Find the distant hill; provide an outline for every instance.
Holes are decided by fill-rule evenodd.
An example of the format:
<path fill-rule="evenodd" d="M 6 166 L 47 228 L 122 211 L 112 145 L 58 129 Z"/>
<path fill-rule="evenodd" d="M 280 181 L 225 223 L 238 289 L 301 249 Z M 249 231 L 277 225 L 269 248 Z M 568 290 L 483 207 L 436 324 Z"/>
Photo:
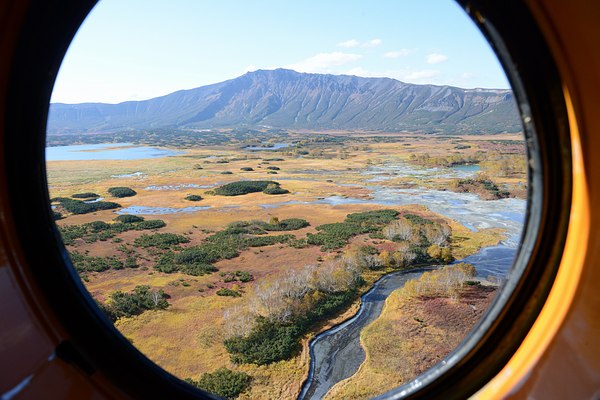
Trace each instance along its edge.
<path fill-rule="evenodd" d="M 178 91 L 167 95 L 143 101 L 130 101 L 118 104 L 89 103 L 77 104 L 51 103 L 48 125 L 48 133 L 110 132 L 118 130 L 168 128 L 225 128 L 241 126 L 255 127 L 264 126 L 290 129 L 403 131 L 433 133 L 496 133 L 521 131 L 521 125 L 513 95 L 510 90 L 488 89 L 462 89 L 457 87 L 407 84 L 390 78 L 365 78 L 353 76 L 298 73 L 292 70 L 278 69 L 251 72 L 234 79 L 194 89 Z"/>

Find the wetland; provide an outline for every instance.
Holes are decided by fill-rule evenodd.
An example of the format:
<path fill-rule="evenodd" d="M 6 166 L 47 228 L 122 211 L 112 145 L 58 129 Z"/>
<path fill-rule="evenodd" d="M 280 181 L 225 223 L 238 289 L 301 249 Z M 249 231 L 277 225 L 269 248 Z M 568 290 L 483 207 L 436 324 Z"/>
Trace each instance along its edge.
<path fill-rule="evenodd" d="M 259 136 L 226 131 L 189 134 L 184 141 L 146 141 L 128 132 L 129 143 L 105 136 L 105 143 L 71 143 L 64 137 L 47 149 L 47 171 L 53 210 L 74 264 L 91 296 L 104 308 L 121 333 L 153 361 L 176 376 L 195 381 L 222 368 L 248 375 L 248 385 L 238 398 L 367 398 L 392 388 L 388 386 L 372 387 L 387 370 L 377 363 L 382 326 L 405 339 L 390 353 L 398 373 L 391 382 L 400 385 L 445 357 L 473 327 L 509 271 L 518 248 L 526 210 L 527 183 L 524 141 L 519 134 L 451 136 L 394 133 L 373 135 L 354 132 L 260 132 Z M 406 282 L 419 278 L 423 270 L 434 272 L 465 262 L 475 268 L 449 291 L 426 298 L 402 295 Z M 432 347 L 398 329 L 397 320 L 411 316 L 404 325 L 425 331 L 435 324 L 437 333 L 446 332 L 446 342 Z M 461 321 L 451 326 L 431 310 L 423 317 L 412 317 L 431 308 L 433 303 Z M 114 198 L 107 189 L 117 187 L 131 189 L 133 196 Z M 426 347 L 428 360 L 406 364 Z M 95 193 L 94 200 L 76 200 L 76 193 Z M 71 213 L 65 204 L 81 209 L 87 212 Z M 130 313 L 125 304 L 143 304 Z M 250 352 L 257 345 L 265 359 Z M 107 209 L 89 204 L 117 204 Z M 476 305 L 481 312 L 466 315 Z"/>

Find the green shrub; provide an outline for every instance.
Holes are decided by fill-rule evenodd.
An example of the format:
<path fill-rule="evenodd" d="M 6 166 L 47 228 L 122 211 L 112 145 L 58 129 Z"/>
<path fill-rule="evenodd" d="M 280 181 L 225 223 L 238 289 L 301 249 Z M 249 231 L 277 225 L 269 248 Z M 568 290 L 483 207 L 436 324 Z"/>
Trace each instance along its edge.
<path fill-rule="evenodd" d="M 315 234 L 309 233 L 307 235 L 307 243 L 309 244 L 321 246 L 322 251 L 327 251 L 343 247 L 347 244 L 350 238 L 356 235 L 369 232 L 370 228 L 359 225 L 355 223 L 341 222 L 343 223 L 334 223 L 321 225 L 316 227 L 319 232 Z"/>
<path fill-rule="evenodd" d="M 220 288 L 222 289 L 217 290 L 216 294 L 220 296 L 237 297 L 241 297 L 241 294 L 237 291 L 226 288 Z"/>
<path fill-rule="evenodd" d="M 162 249 L 168 249 L 175 245 L 186 243 L 189 243 L 189 239 L 183 235 L 179 235 L 171 233 L 156 233 L 152 234 L 144 234 L 134 240 L 134 245 L 146 248 L 151 247 L 156 247 Z"/>
<path fill-rule="evenodd" d="M 219 174 L 230 175 L 231 175 L 234 173 L 230 171 L 223 171 Z"/>
<path fill-rule="evenodd" d="M 115 257 L 99 257 L 83 255 L 77 252 L 71 252 L 70 257 L 74 267 L 79 272 L 101 272 L 110 269 L 121 269 L 124 267 L 123 262 Z"/>
<path fill-rule="evenodd" d="M 51 212 L 53 213 L 53 219 L 55 220 L 59 220 L 63 218 L 62 214 L 59 212 L 55 211 Z"/>
<path fill-rule="evenodd" d="M 101 221 L 95 221 L 90 223 L 89 222 L 88 226 L 91 231 L 95 233 L 108 230 L 112 227 L 108 223 Z"/>
<path fill-rule="evenodd" d="M 220 186 L 213 191 L 216 195 L 229 196 L 233 196 L 244 195 L 249 193 L 260 192 L 264 191 L 270 184 L 279 185 L 279 183 L 272 181 L 239 181 L 233 182 Z"/>
<path fill-rule="evenodd" d="M 268 170 L 277 171 L 281 170 L 280 169 L 280 168 L 276 166 L 269 166 L 265 168 Z"/>
<path fill-rule="evenodd" d="M 138 230 L 145 230 L 158 229 L 163 227 L 167 225 L 166 224 L 163 220 L 145 220 L 140 222 L 135 225 L 137 231 Z"/>
<path fill-rule="evenodd" d="M 91 199 L 101 197 L 97 194 L 92 192 L 86 192 L 82 193 L 78 193 L 74 194 L 71 196 L 72 198 L 81 199 Z"/>
<path fill-rule="evenodd" d="M 259 318 L 258 324 L 248 336 L 243 337 L 239 336 L 227 339 L 223 343 L 230 354 L 232 362 L 237 364 L 244 363 L 251 363 L 259 365 L 269 364 L 273 362 L 290 358 L 299 351 L 299 344 L 298 339 L 301 333 L 298 327 L 294 325 L 284 325 L 271 322 L 263 318 Z"/>
<path fill-rule="evenodd" d="M 73 214 L 85 214 L 102 210 L 106 210 L 113 209 L 121 207 L 119 203 L 101 201 L 92 203 L 86 203 L 80 200 L 76 200 L 68 198 L 63 198 L 59 197 L 52 200 L 57 201 L 63 209 Z"/>
<path fill-rule="evenodd" d="M 433 221 L 427 219 L 415 214 L 409 214 L 407 213 L 402 216 L 410 221 L 414 224 L 420 225 L 433 224 Z"/>
<path fill-rule="evenodd" d="M 235 275 L 241 282 L 249 282 L 255 279 L 254 278 L 249 272 L 245 271 L 237 271 L 236 270 Z"/>
<path fill-rule="evenodd" d="M 279 174 L 275 171 L 268 171 L 265 173 L 270 174 Z"/>
<path fill-rule="evenodd" d="M 145 221 L 141 218 L 133 216 L 121 216 L 123 217 L 135 217 L 131 219 L 126 218 L 126 220 L 138 221 L 134 218 L 139 218 L 140 222 L 129 223 L 117 222 L 109 224 L 101 221 L 96 221 L 89 223 L 78 225 L 66 225 L 58 228 L 66 245 L 70 245 L 74 243 L 75 239 L 82 239 L 87 243 L 92 243 L 98 240 L 106 240 L 114 237 L 116 234 L 132 230 L 156 229 L 167 225 L 161 220 L 153 220 Z"/>
<path fill-rule="evenodd" d="M 277 235 L 275 236 L 259 236 L 247 237 L 243 239 L 243 244 L 248 247 L 260 247 L 267 246 L 279 243 L 284 243 L 291 239 L 295 237 L 292 235 Z"/>
<path fill-rule="evenodd" d="M 129 197 L 135 196 L 138 193 L 132 189 L 128 187 L 110 187 L 112 188 L 108 188 L 108 193 L 114 197 L 120 198 Z"/>
<path fill-rule="evenodd" d="M 144 221 L 144 218 L 140 216 L 135 215 L 123 214 L 125 215 L 120 215 L 115 218 L 115 222 L 116 221 L 124 223 L 135 223 L 139 222 Z"/>
<path fill-rule="evenodd" d="M 191 195 L 187 195 L 184 199 L 188 201 L 199 201 L 203 199 L 200 195 L 190 194 Z"/>
<path fill-rule="evenodd" d="M 138 315 L 147 310 L 160 309 L 166 309 L 169 305 L 166 299 L 166 296 L 163 290 L 152 291 L 149 286 L 144 285 L 135 287 L 132 293 L 126 293 L 119 291 L 113 292 L 110 297 L 110 300 L 107 306 L 110 311 L 115 318 L 128 317 Z"/>
<path fill-rule="evenodd" d="M 379 210 L 348 214 L 345 221 L 350 222 L 364 224 L 363 223 L 380 225 L 381 224 L 386 224 L 394 220 L 398 216 L 399 212 L 395 210 L 385 209 L 383 210 Z"/>
<path fill-rule="evenodd" d="M 180 266 L 180 271 L 183 273 L 194 276 L 200 276 L 214 272 L 219 271 L 214 265 L 205 263 L 195 263 L 193 264 L 185 264 Z"/>
<path fill-rule="evenodd" d="M 308 221 L 298 218 L 292 218 L 288 219 L 281 220 L 278 224 L 269 224 L 266 229 L 270 231 L 289 231 L 301 229 L 306 227 L 310 225 Z"/>
<path fill-rule="evenodd" d="M 248 172 L 253 171 L 255 170 L 251 167 L 244 167 L 240 168 L 241 171 L 245 171 Z"/>
<path fill-rule="evenodd" d="M 227 399 L 233 399 L 237 397 L 249 387 L 251 383 L 251 377 L 247 374 L 243 372 L 235 372 L 225 368 L 221 368 L 211 373 L 204 373 L 198 381 L 195 381 L 191 379 L 186 379 L 186 382 L 201 389 Z"/>
<path fill-rule="evenodd" d="M 263 191 L 263 193 L 271 195 L 285 194 L 289 193 L 289 191 L 280 187 L 278 184 L 269 184 Z"/>

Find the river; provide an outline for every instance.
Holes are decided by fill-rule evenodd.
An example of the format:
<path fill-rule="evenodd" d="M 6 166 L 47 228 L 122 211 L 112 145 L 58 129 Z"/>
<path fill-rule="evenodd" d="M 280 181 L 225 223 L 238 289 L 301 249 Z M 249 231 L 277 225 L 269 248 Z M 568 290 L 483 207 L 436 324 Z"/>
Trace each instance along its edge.
<path fill-rule="evenodd" d="M 349 377 L 355 373 L 365 359 L 365 353 L 360 344 L 360 333 L 364 327 L 371 323 L 380 315 L 387 297 L 396 289 L 404 285 L 406 281 L 418 277 L 428 268 L 388 274 L 377 281 L 370 290 L 361 297 L 361 307 L 355 316 L 341 324 L 319 334 L 310 342 L 310 355 L 311 363 L 309 376 L 303 387 L 298 399 L 322 399 L 332 386 L 338 382 Z"/>
<path fill-rule="evenodd" d="M 345 322 L 319 334 L 309 343 L 310 365 L 309 376 L 303 385 L 298 400 L 322 399 L 335 384 L 353 375 L 364 361 L 366 356 L 360 342 L 360 332 L 381 314 L 386 299 L 393 291 L 404 286 L 408 280 L 418 278 L 424 271 L 433 270 L 434 266 L 408 271 L 400 271 L 386 275 L 377 281 L 370 290 L 361 297 L 361 305 L 357 314 Z M 495 246 L 481 249 L 478 253 L 459 261 L 472 263 L 477 269 L 479 275 L 484 276 L 490 275 L 499 276 L 504 276 L 512 264 L 517 249 L 504 246 Z"/>
<path fill-rule="evenodd" d="M 389 205 L 420 204 L 437 213 L 453 219 L 473 230 L 496 227 L 505 228 L 507 236 L 499 245 L 482 249 L 478 252 L 460 261 L 473 264 L 476 268 L 479 277 L 486 278 L 490 276 L 502 278 L 506 276 L 513 263 L 520 241 L 526 208 L 526 201 L 518 199 L 506 199 L 486 201 L 473 194 L 433 190 L 422 188 L 408 189 L 368 186 L 372 190 L 372 198 L 368 202 L 376 204 Z M 406 281 L 418 277 L 425 269 L 420 270 L 392 273 L 381 278 L 361 299 L 361 307 L 354 317 L 343 323 L 319 334 L 310 343 L 309 348 L 311 364 L 308 378 L 303 385 L 298 400 L 322 399 L 336 383 L 353 375 L 364 361 L 365 353 L 360 343 L 360 332 L 380 315 L 387 298 L 393 291 L 403 286 Z"/>

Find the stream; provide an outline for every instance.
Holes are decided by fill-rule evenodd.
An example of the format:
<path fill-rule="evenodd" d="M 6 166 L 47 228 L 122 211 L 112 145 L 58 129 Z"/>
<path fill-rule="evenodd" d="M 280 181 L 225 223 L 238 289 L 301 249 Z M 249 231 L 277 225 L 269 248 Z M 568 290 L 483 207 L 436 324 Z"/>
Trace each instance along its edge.
<path fill-rule="evenodd" d="M 487 247 L 459 261 L 474 264 L 479 278 L 493 277 L 504 278 L 512 266 L 520 242 L 526 208 L 526 201 L 518 199 L 482 200 L 476 195 L 467 193 L 458 193 L 420 188 L 408 189 L 368 186 L 372 191 L 372 199 L 366 201 L 373 204 L 392 205 L 419 204 L 424 205 L 432 211 L 453 219 L 474 231 L 487 228 L 504 228 L 507 236 L 497 246 Z M 379 317 L 388 296 L 395 290 L 404 286 L 407 281 L 418 277 L 425 271 L 434 267 L 408 271 L 401 271 L 386 275 L 376 282 L 370 290 L 362 296 L 360 309 L 355 316 L 341 324 L 319 334 L 309 343 L 310 363 L 309 376 L 303 385 L 298 400 L 322 399 L 335 384 L 353 375 L 358 369 L 365 359 L 365 353 L 360 343 L 361 330 Z M 330 199 L 322 202 L 331 203 Z"/>
<path fill-rule="evenodd" d="M 373 321 L 380 315 L 387 297 L 396 289 L 403 286 L 408 280 L 416 278 L 424 272 L 433 268 L 422 268 L 414 270 L 392 273 L 384 276 L 377 281 L 370 290 L 361 296 L 361 305 L 357 314 L 345 322 L 319 334 L 310 342 L 310 356 L 311 362 L 309 376 L 303 387 L 298 399 L 322 399 L 332 386 L 338 382 L 349 377 L 355 373 L 365 359 L 365 353 L 360 344 L 360 334 L 362 329 Z"/>

